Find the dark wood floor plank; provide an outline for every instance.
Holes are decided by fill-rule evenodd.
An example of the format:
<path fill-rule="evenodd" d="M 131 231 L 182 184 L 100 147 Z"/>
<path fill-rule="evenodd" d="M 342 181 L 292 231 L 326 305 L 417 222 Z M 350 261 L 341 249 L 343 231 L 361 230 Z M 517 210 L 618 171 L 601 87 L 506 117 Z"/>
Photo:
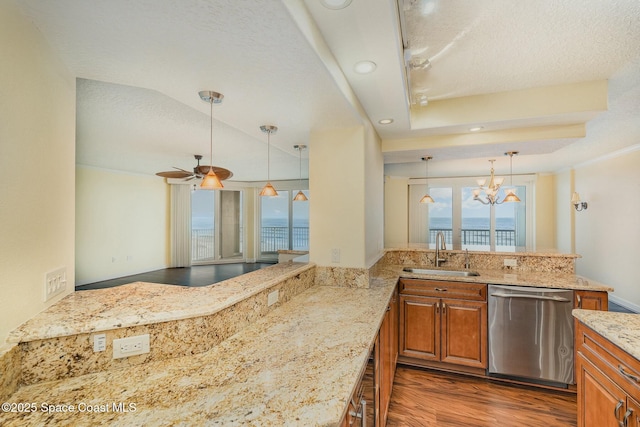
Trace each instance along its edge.
<path fill-rule="evenodd" d="M 107 288 L 139 281 L 183 286 L 196 287 L 207 286 L 211 284 L 226 280 L 255 270 L 273 265 L 273 263 L 230 263 L 228 264 L 221 264 L 203 265 L 180 268 L 171 268 L 152 271 L 94 283 L 84 285 L 76 286 L 76 290 L 83 290 Z"/>
<path fill-rule="evenodd" d="M 389 412 L 387 427 L 469 427 L 564 427 L 576 425 L 576 398 L 574 394 L 544 390 L 523 386 L 505 384 L 479 378 L 399 366 L 396 374 Z"/>

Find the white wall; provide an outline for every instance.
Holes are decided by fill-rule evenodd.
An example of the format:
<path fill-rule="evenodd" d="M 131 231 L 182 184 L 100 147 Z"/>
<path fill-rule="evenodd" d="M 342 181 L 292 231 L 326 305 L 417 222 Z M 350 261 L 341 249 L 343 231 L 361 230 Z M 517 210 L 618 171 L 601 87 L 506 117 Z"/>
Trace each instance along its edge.
<path fill-rule="evenodd" d="M 576 261 L 577 273 L 614 287 L 613 298 L 620 298 L 640 308 L 640 282 L 637 265 L 640 252 L 640 184 L 640 144 L 575 168 L 575 190 L 579 192 L 582 200 L 588 202 L 588 209 L 581 212 L 575 212 L 575 236 L 576 252 L 583 256 Z"/>
<path fill-rule="evenodd" d="M 67 269 L 67 288 L 65 294 L 73 291 L 74 279 L 74 188 L 75 138 L 75 79 L 53 54 L 38 30 L 22 16 L 11 1 L 2 1 L 0 5 L 0 89 L 0 273 L 0 347 L 9 332 L 62 297 L 61 295 L 44 304 L 44 284 L 46 272 L 62 267 Z"/>
<path fill-rule="evenodd" d="M 164 179 L 154 176 L 137 175 L 78 166 L 76 174 L 76 283 L 79 285 L 168 267 L 169 245 L 169 211 L 169 191 Z"/>

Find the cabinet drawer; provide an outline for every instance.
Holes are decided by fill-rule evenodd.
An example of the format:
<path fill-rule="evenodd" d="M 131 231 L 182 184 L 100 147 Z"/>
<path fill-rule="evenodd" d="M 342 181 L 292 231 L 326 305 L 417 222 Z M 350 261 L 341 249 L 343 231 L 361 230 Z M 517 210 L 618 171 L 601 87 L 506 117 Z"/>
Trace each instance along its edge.
<path fill-rule="evenodd" d="M 595 365 L 616 384 L 636 400 L 640 399 L 640 362 L 621 349 L 610 342 L 597 333 L 580 322 L 576 321 L 576 350 Z"/>
<path fill-rule="evenodd" d="M 442 298 L 471 300 L 478 301 L 486 301 L 487 284 L 483 284 L 447 281 L 418 279 L 412 279 L 400 278 L 400 292 L 404 294 Z"/>

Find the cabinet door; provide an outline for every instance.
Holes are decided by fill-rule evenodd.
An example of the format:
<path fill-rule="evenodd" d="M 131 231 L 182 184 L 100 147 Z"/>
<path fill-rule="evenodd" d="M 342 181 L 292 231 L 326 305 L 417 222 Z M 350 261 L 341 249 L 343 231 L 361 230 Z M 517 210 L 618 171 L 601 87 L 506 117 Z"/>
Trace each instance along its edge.
<path fill-rule="evenodd" d="M 578 377 L 578 427 L 620 427 L 626 410 L 626 394 L 579 352 L 576 361 L 576 370 Z"/>
<path fill-rule="evenodd" d="M 608 292 L 592 291 L 574 291 L 575 297 L 574 308 L 579 308 L 591 310 L 595 310 L 608 311 Z"/>
<path fill-rule="evenodd" d="M 443 299 L 441 303 L 442 322 L 441 339 L 442 343 L 441 356 L 441 361 L 454 364 L 483 368 L 487 368 L 487 303 Z"/>
<path fill-rule="evenodd" d="M 640 403 L 628 396 L 627 401 L 627 409 L 625 413 L 625 417 L 623 423 L 625 427 L 640 427 Z"/>
<path fill-rule="evenodd" d="M 440 348 L 440 329 L 439 298 L 422 297 L 409 295 L 400 295 L 400 355 L 427 360 L 439 360 Z"/>

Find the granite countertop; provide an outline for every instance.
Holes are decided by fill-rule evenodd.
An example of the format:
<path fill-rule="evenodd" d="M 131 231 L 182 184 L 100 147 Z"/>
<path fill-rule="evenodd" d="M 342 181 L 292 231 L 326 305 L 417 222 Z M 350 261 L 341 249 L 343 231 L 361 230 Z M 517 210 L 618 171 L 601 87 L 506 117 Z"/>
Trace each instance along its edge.
<path fill-rule="evenodd" d="M 87 425 L 106 424 L 133 425 L 201 425 L 310 426 L 334 426 L 341 421 L 349 399 L 367 362 L 371 348 L 396 282 L 386 276 L 373 280 L 370 289 L 315 286 L 299 295 L 240 332 L 205 353 L 135 366 L 124 369 L 100 372 L 67 379 L 40 383 L 23 387 L 10 397 L 12 402 L 35 402 L 38 410 L 30 413 L 0 413 L 0 422 L 3 426 L 48 425 Z M 42 403 L 53 405 L 74 405 L 76 412 L 43 412 Z M 123 403 L 126 408 L 135 408 L 135 412 L 114 412 L 114 404 Z M 98 411 L 77 413 L 88 406 Z"/>
<path fill-rule="evenodd" d="M 586 325 L 638 360 L 640 360 L 640 315 L 633 313 L 620 313 L 616 312 L 575 309 L 573 312 L 573 316 Z"/>
<path fill-rule="evenodd" d="M 497 284 L 519 286 L 553 288 L 578 290 L 601 291 L 612 292 L 614 288 L 574 274 L 569 274 L 553 272 L 522 272 L 514 270 L 485 270 L 472 268 L 472 271 L 479 273 L 479 276 L 447 276 L 439 275 L 419 274 L 408 272 L 401 270 L 407 266 L 398 267 L 400 277 L 415 278 L 424 278 L 438 280 L 456 281 L 476 283 Z M 434 267 L 423 267 L 429 269 L 434 270 Z M 417 266 L 414 268 L 421 268 Z"/>
<path fill-rule="evenodd" d="M 268 288 L 277 282 L 300 273 L 314 267 L 313 264 L 291 262 L 277 264 L 205 287 L 190 287 L 138 282 L 106 289 L 88 290 L 72 293 L 26 322 L 10 333 L 6 343 L 15 343 L 108 330 L 209 315 L 218 312 Z"/>

